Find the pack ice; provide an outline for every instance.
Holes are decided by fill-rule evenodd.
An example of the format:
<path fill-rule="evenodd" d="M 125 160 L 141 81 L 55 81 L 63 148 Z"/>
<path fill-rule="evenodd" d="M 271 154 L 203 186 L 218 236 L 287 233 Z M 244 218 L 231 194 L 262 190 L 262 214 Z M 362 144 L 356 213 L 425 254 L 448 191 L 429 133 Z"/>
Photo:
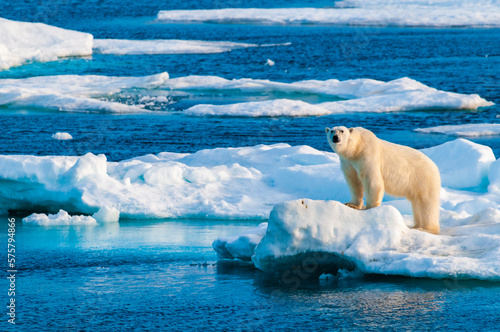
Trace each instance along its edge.
<path fill-rule="evenodd" d="M 256 94 L 269 95 L 270 100 L 222 105 L 198 104 L 183 111 L 184 114 L 192 116 L 245 116 L 249 117 L 270 116 L 317 116 L 333 114 L 360 112 L 382 112 L 449 109 L 474 109 L 494 104 L 475 94 L 468 95 L 436 90 L 410 78 L 402 78 L 386 82 L 369 79 L 357 79 L 342 81 L 331 79 L 323 81 L 311 80 L 287 83 L 244 78 L 230 80 L 215 76 L 193 76 L 170 78 L 167 72 L 141 77 L 112 77 L 92 75 L 64 75 L 26 78 L 22 79 L 0 79 L 0 104 L 13 109 L 39 108 L 60 111 L 79 111 L 125 113 L 145 112 L 144 99 L 148 102 L 162 98 L 165 102 L 159 103 L 159 108 L 163 110 L 169 105 L 168 98 L 169 94 L 180 94 L 193 95 L 216 92 L 246 96 L 252 100 Z M 336 100 L 317 104 L 312 104 L 299 100 L 305 94 Z M 131 100 L 126 104 L 119 101 L 124 99 Z M 275 98 L 283 95 L 288 98 Z"/>
<path fill-rule="evenodd" d="M 454 1 L 440 0 L 436 1 L 414 0 L 395 1 L 377 0 L 366 1 L 356 0 L 347 0 L 343 1 L 336 1 L 333 7 L 322 8 L 233 8 L 198 10 L 163 10 L 158 13 L 157 19 L 164 22 L 191 22 L 253 24 L 275 24 L 279 25 L 294 24 L 327 24 L 355 26 L 409 26 L 432 27 L 498 27 L 500 20 L 500 11 L 496 1 L 483 0 L 479 1 L 466 0 Z"/>

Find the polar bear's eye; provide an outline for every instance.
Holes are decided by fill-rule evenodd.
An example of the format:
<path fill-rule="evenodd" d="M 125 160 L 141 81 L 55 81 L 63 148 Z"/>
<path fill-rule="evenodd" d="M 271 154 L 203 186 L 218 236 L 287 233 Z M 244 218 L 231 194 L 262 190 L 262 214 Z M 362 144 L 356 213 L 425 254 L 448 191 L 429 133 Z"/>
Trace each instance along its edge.
<path fill-rule="evenodd" d="M 340 130 L 340 133 L 344 133 L 344 131 L 342 130 Z"/>

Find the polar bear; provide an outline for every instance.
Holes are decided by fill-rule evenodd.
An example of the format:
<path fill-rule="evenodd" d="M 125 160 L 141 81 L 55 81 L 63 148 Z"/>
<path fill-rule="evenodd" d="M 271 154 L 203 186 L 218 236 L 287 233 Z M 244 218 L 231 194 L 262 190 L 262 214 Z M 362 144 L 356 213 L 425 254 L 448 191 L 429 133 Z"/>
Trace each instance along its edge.
<path fill-rule="evenodd" d="M 438 168 L 429 158 L 422 153 L 409 147 L 395 144 L 379 139 L 369 130 L 359 127 L 349 129 L 343 126 L 331 128 L 325 128 L 328 142 L 334 151 L 339 155 L 342 169 L 351 193 L 351 200 L 345 205 L 357 209 L 363 209 L 363 196 L 366 195 L 366 209 L 380 206 L 385 192 L 394 196 L 407 198 L 411 202 L 415 224 L 415 228 L 435 234 L 439 234 L 439 213 L 441 180 Z"/>

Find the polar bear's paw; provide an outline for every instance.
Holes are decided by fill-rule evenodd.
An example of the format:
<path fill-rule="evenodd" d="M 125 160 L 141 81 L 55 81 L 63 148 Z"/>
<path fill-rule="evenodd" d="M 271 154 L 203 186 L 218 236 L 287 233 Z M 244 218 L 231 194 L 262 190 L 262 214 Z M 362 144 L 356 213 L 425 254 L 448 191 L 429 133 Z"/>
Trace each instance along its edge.
<path fill-rule="evenodd" d="M 345 203 L 345 205 L 354 209 L 359 209 L 359 210 L 363 209 L 363 205 L 362 204 L 360 205 L 356 205 L 352 203 L 348 202 L 349 203 Z"/>

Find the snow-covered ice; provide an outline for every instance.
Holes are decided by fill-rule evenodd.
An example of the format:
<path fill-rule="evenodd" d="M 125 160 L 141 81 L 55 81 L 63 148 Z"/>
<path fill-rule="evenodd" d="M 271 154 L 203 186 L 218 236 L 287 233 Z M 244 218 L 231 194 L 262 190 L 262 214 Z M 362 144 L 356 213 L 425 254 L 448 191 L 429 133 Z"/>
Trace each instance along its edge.
<path fill-rule="evenodd" d="M 355 210 L 335 201 L 317 201 L 302 199 L 276 205 L 270 215 L 268 226 L 265 234 L 259 242 L 257 238 L 246 242 L 242 240 L 247 234 L 230 238 L 231 242 L 223 243 L 224 239 L 219 239 L 219 245 L 214 249 L 225 248 L 236 248 L 230 255 L 244 259 L 251 259 L 259 269 L 270 272 L 278 271 L 287 273 L 288 280 L 306 275 L 325 273 L 336 273 L 337 269 L 355 269 L 361 272 L 416 277 L 500 280 L 500 210 L 488 208 L 472 216 L 441 217 L 442 235 L 435 235 L 409 228 L 407 219 L 391 206 L 383 206 L 368 210 Z M 265 224 L 246 233 L 261 235 Z M 298 270 L 294 275 L 293 267 Z"/>
<path fill-rule="evenodd" d="M 92 54 L 93 37 L 91 34 L 68 30 L 40 23 L 34 23 L 14 21 L 0 18 L 0 71 L 29 62 L 37 61 L 41 62 L 54 61 L 61 57 L 78 56 L 86 56 Z"/>
<path fill-rule="evenodd" d="M 492 163 L 495 162 L 495 155 L 490 147 L 474 143 L 464 139 L 458 139 L 437 146 L 420 150 L 435 162 L 439 169 L 443 186 L 456 189 L 475 188 L 483 187 L 488 185 L 488 171 Z"/>
<path fill-rule="evenodd" d="M 21 79 L 0 79 L 0 104 L 14 109 L 19 108 L 39 108 L 60 111 L 85 111 L 109 113 L 131 113 L 146 112 L 140 105 L 129 105 L 109 100 L 114 94 L 118 94 L 130 89 L 138 89 L 144 91 L 157 88 L 170 78 L 166 72 L 160 74 L 141 77 L 112 77 L 93 75 L 65 75 L 33 77 Z"/>
<path fill-rule="evenodd" d="M 65 132 L 57 132 L 52 135 L 51 138 L 57 140 L 72 140 L 73 138 L 69 133 Z"/>
<path fill-rule="evenodd" d="M 94 53 L 123 55 L 128 54 L 130 55 L 135 54 L 195 54 L 218 53 L 228 52 L 234 49 L 244 48 L 259 47 L 260 45 L 256 44 L 242 43 L 223 41 L 180 40 L 131 40 L 109 39 L 94 39 Z M 265 46 L 277 46 L 275 45 L 262 45 Z"/>
<path fill-rule="evenodd" d="M 500 10 L 497 1 L 484 0 L 476 1 L 469 0 L 453 1 L 441 0 L 435 1 L 419 0 L 391 1 L 379 0 L 363 1 L 358 0 L 336 2 L 334 7 L 326 8 L 232 8 L 201 10 L 163 10 L 158 13 L 157 20 L 165 22 L 190 22 L 248 24 L 275 24 L 280 25 L 293 24 L 327 24 L 357 26 L 410 26 L 433 27 L 498 27 L 500 23 Z"/>
<path fill-rule="evenodd" d="M 27 217 L 23 222 L 41 225 L 99 223 L 116 221 L 120 218 L 149 218 L 188 217 L 266 220 L 271 212 L 269 224 L 263 223 L 258 228 L 216 240 L 213 246 L 221 258 L 252 259 L 256 266 L 268 272 L 314 259 L 322 272 L 330 272 L 337 267 L 375 273 L 437 278 L 451 277 L 496 280 L 500 278 L 498 259 L 500 252 L 500 159 L 495 160 L 490 148 L 462 139 L 458 139 L 438 146 L 422 150 L 439 165 L 442 178 L 440 217 L 442 234 L 438 236 L 407 228 L 413 225 L 409 201 L 386 196 L 382 207 L 367 211 L 356 211 L 338 203 L 349 200 L 350 195 L 336 154 L 317 150 L 307 146 L 291 146 L 284 144 L 203 150 L 190 154 L 164 152 L 156 155 L 148 155 L 117 162 L 107 162 L 105 155 L 63 156 L 0 155 L 0 210 L 62 211 L 55 215 L 38 214 Z M 72 211 L 72 217 L 64 211 Z"/>
<path fill-rule="evenodd" d="M 237 79 L 229 80 L 215 76 L 189 76 L 170 79 L 167 72 L 141 77 L 112 77 L 92 75 L 67 75 L 36 77 L 21 79 L 0 79 L 0 104 L 12 108 L 38 108 L 65 111 L 118 112 L 145 112 L 144 105 L 141 101 L 147 97 L 142 94 L 159 93 L 173 93 L 200 94 L 216 91 L 241 95 L 248 94 L 250 99 L 254 93 L 288 95 L 292 98 L 300 98 L 304 94 L 312 94 L 328 98 L 342 100 L 312 104 L 300 100 L 290 99 L 279 99 L 223 105 L 196 105 L 184 111 L 185 114 L 195 116 L 215 115 L 226 116 L 316 116 L 349 112 L 380 112 L 449 109 L 474 109 L 494 104 L 475 94 L 468 95 L 437 90 L 409 78 L 402 78 L 387 82 L 368 79 L 358 79 L 342 81 L 334 79 L 323 81 L 313 80 L 285 83 L 254 79 Z M 131 104 L 117 102 L 125 95 L 134 97 Z M 159 96 L 164 99 L 169 96 Z"/>
<path fill-rule="evenodd" d="M 500 124 L 484 123 L 474 124 L 450 125 L 446 125 L 426 128 L 418 128 L 414 131 L 425 133 L 434 133 L 450 135 L 455 136 L 472 137 L 487 136 L 500 135 Z"/>
<path fill-rule="evenodd" d="M 25 224 L 41 226 L 50 226 L 73 225 L 96 225 L 97 221 L 93 217 L 81 215 L 75 215 L 71 216 L 65 210 L 61 210 L 56 214 L 51 214 L 47 215 L 42 213 L 39 214 L 35 213 L 27 217 L 23 218 L 23 223 Z"/>
<path fill-rule="evenodd" d="M 255 246 L 259 243 L 266 233 L 268 222 L 263 222 L 258 227 L 251 229 L 244 233 L 233 236 L 219 238 L 213 242 L 212 246 L 217 253 L 218 257 L 222 259 L 231 259 L 235 258 L 243 260 L 250 260 L 253 254 Z"/>
<path fill-rule="evenodd" d="M 185 111 L 186 114 L 195 115 L 246 116 L 252 117 L 269 116 L 318 116 L 332 114 L 367 112 L 395 112 L 420 110 L 459 109 L 475 109 L 479 107 L 492 106 L 492 102 L 487 101 L 476 94 L 467 95 L 437 90 L 407 77 L 385 82 L 369 79 L 358 79 L 342 81 L 333 79 L 324 81 L 313 80 L 290 83 L 283 83 L 260 80 L 240 79 L 231 81 L 216 77 L 208 77 L 190 76 L 184 78 L 172 79 L 164 86 L 176 89 L 201 91 L 210 89 L 215 90 L 239 90 L 245 92 L 268 91 L 284 92 L 290 94 L 304 93 L 338 97 L 346 100 L 319 103 L 313 105 L 299 100 L 281 99 L 225 105 L 196 105 Z"/>
<path fill-rule="evenodd" d="M 441 234 L 435 235 L 412 229 L 413 223 L 411 205 L 407 200 L 385 197 L 382 206 L 371 210 L 354 210 L 340 203 L 349 200 L 323 196 L 319 200 L 304 194 L 301 198 L 277 204 L 271 212 L 267 229 L 264 223 L 243 233 L 219 238 L 214 241 L 213 246 L 220 258 L 231 259 L 252 260 L 258 268 L 268 272 L 284 272 L 291 279 L 294 269 L 301 269 L 295 277 L 300 277 L 299 273 L 308 274 L 335 273 L 337 269 L 355 270 L 359 272 L 418 277 L 500 280 L 500 264 L 498 260 L 500 253 L 500 159 L 496 160 L 491 148 L 462 139 L 458 139 L 430 148 L 421 150 L 438 165 L 442 179 L 440 216 Z M 336 194 L 347 189 L 338 185 L 343 183 L 340 178 L 338 184 L 326 183 Z M 327 168 L 336 174 L 341 174 L 338 163 Z M 289 175 L 290 182 L 295 179 Z"/>
<path fill-rule="evenodd" d="M 291 146 L 287 144 L 275 144 L 250 147 L 209 149 L 190 154 L 164 152 L 157 155 L 148 155 L 118 162 L 108 162 L 104 155 L 87 154 L 83 156 L 44 156 L 4 155 L 0 157 L 0 210 L 37 210 L 57 212 L 61 209 L 92 215 L 102 208 L 114 208 L 121 218 L 148 218 L 191 217 L 265 220 L 273 206 L 281 202 L 302 198 L 345 201 L 351 198 L 341 170 L 338 156 L 332 152 L 323 152 L 307 146 Z M 459 204 L 481 198 L 492 203 L 487 206 L 496 207 L 500 200 L 500 177 L 490 170 L 500 168 L 489 147 L 458 139 L 423 151 L 439 165 L 442 178 L 442 205 L 448 210 L 460 213 L 473 211 Z M 399 208 L 404 213 L 411 213 L 400 201 L 386 195 L 385 201 Z M 471 190 L 476 192 L 463 191 L 464 187 Z"/>
<path fill-rule="evenodd" d="M 317 199 L 328 197 L 346 200 L 349 196 L 342 175 L 330 170 L 339 167 L 338 157 L 332 153 L 319 151 L 307 146 L 291 147 L 285 143 L 268 146 L 204 150 L 191 154 L 163 153 L 145 156 L 119 162 L 107 162 L 104 155 L 96 156 L 90 153 L 80 157 L 48 156 L 44 157 L 8 155 L 0 156 L 0 181 L 9 185 L 0 186 L 0 210 L 25 209 L 57 211 L 61 209 L 91 214 L 106 206 L 117 208 L 122 218 L 147 218 L 190 217 L 248 219 L 266 219 L 273 205 L 281 201 L 297 198 L 304 195 Z M 338 186 L 338 191 L 332 190 Z"/>

